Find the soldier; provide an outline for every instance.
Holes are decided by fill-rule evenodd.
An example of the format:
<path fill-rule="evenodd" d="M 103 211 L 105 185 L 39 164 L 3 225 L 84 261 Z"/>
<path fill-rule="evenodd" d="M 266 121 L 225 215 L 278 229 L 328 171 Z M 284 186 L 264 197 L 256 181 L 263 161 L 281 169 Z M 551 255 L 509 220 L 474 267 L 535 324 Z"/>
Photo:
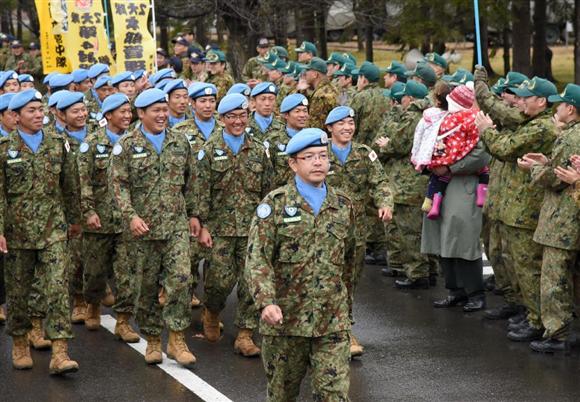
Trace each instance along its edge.
<path fill-rule="evenodd" d="M 19 74 L 29 74 L 37 72 L 35 68 L 35 63 L 32 57 L 28 54 L 24 52 L 24 48 L 20 41 L 16 40 L 11 43 L 11 55 L 7 59 L 4 65 L 4 70 L 13 70 Z"/>
<path fill-rule="evenodd" d="M 175 56 L 179 58 L 182 64 L 183 78 L 187 80 L 191 79 L 192 72 L 190 66 L 189 42 L 184 38 L 182 36 L 178 36 L 171 41 L 174 45 L 174 50 Z"/>
<path fill-rule="evenodd" d="M 286 185 L 293 176 L 293 173 L 288 164 L 288 156 L 285 152 L 286 147 L 291 138 L 298 132 L 307 127 L 309 119 L 308 104 L 307 98 L 301 94 L 293 94 L 286 97 L 281 103 L 280 112 L 286 122 L 285 126 L 279 129 L 272 131 L 266 139 L 268 145 L 272 147 L 271 155 L 270 156 L 274 170 L 273 184 L 273 188 L 280 187 Z"/>
<path fill-rule="evenodd" d="M 424 61 L 432 68 L 436 75 L 437 79 L 441 79 L 447 70 L 448 68 L 448 64 L 446 59 L 437 53 L 433 52 L 434 53 L 427 53 L 424 58 Z"/>
<path fill-rule="evenodd" d="M 72 72 L 74 86 L 73 90 L 78 92 L 82 92 L 86 97 L 86 93 L 93 87 L 93 83 L 91 81 L 88 76 L 88 70 L 80 68 Z"/>
<path fill-rule="evenodd" d="M 143 69 L 138 69 L 140 70 L 137 70 L 133 73 L 135 78 L 135 87 L 136 93 L 137 95 L 144 91 L 145 90 L 150 88 L 151 86 L 148 79 L 148 72 Z"/>
<path fill-rule="evenodd" d="M 244 66 L 242 72 L 242 77 L 243 81 L 247 83 L 251 88 L 255 87 L 259 82 L 267 80 L 262 69 L 262 64 L 258 60 L 258 58 L 264 58 L 269 51 L 270 47 L 269 42 L 267 38 L 260 38 L 257 45 L 256 50 L 258 55 L 249 59 Z"/>
<path fill-rule="evenodd" d="M 22 74 L 18 75 L 18 81 L 20 85 L 20 90 L 33 89 L 35 88 L 34 79 L 33 75 L 27 74 Z"/>
<path fill-rule="evenodd" d="M 297 55 L 297 59 L 299 63 L 303 64 L 307 64 L 311 62 L 313 58 L 317 56 L 317 50 L 316 46 L 312 43 L 307 41 L 303 41 L 299 48 L 295 48 L 295 52 Z"/>
<path fill-rule="evenodd" d="M 346 61 L 344 57 L 341 53 L 337 52 L 332 52 L 328 59 L 326 60 L 327 68 L 327 75 L 330 80 L 335 79 L 334 73 L 340 70 L 343 65 L 344 65 Z"/>
<path fill-rule="evenodd" d="M 190 54 L 191 81 L 196 82 L 204 82 L 208 79 L 208 75 L 206 71 L 206 65 L 204 61 L 204 53 L 198 50 L 193 50 Z"/>
<path fill-rule="evenodd" d="M 339 106 L 331 111 L 325 122 L 328 131 L 331 135 L 330 167 L 327 178 L 327 184 L 343 191 L 352 201 L 354 210 L 356 247 L 355 254 L 355 269 L 353 279 L 353 293 L 360 278 L 364 264 L 368 231 L 367 206 L 371 203 L 375 208 L 378 217 L 382 225 L 392 219 L 393 200 L 385 173 L 376 153 L 368 146 L 352 141 L 355 133 L 355 111 L 349 107 Z M 352 357 L 362 355 L 364 350 L 352 333 L 350 351 Z"/>
<path fill-rule="evenodd" d="M 384 73 L 383 77 L 384 81 L 384 88 L 389 89 L 397 82 L 406 83 L 407 79 L 406 74 L 407 70 L 404 64 L 400 62 L 396 61 L 392 61 L 389 66 L 385 69 L 380 71 Z"/>
<path fill-rule="evenodd" d="M 10 54 L 10 41 L 8 37 L 4 33 L 0 33 L 0 69 L 1 71 L 4 67 L 6 61 Z"/>
<path fill-rule="evenodd" d="M 352 202 L 345 193 L 324 182 L 329 168 L 328 141 L 326 133 L 319 129 L 308 128 L 302 130 L 291 139 L 286 149 L 291 169 L 295 172 L 294 181 L 269 193 L 258 207 L 251 227 L 245 278 L 256 306 L 261 313 L 262 358 L 267 380 L 267 401 L 293 401 L 298 399 L 301 382 L 310 366 L 311 370 L 313 401 L 347 401 L 349 386 L 349 355 L 355 248 L 355 223 Z"/>
<path fill-rule="evenodd" d="M 287 49 L 282 46 L 273 46 L 269 53 L 271 53 L 275 55 L 286 63 L 288 63 L 289 59 L 289 55 Z"/>
<path fill-rule="evenodd" d="M 0 95 L 0 137 L 6 137 L 16 128 L 17 124 L 16 114 L 12 113 L 8 108 L 10 101 L 15 95 L 14 93 L 9 93 Z"/>
<path fill-rule="evenodd" d="M 422 83 L 430 89 L 432 89 L 437 81 L 437 76 L 434 70 L 427 63 L 423 62 L 418 62 L 416 67 L 414 70 L 405 72 L 405 75 L 409 78 L 418 82 Z"/>
<path fill-rule="evenodd" d="M 90 100 L 86 102 L 87 109 L 89 113 L 89 118 L 94 121 L 98 120 L 100 110 L 104 99 L 115 92 L 115 88 L 111 85 L 111 77 L 107 75 L 103 75 L 98 78 L 93 87 L 91 91 L 93 95 Z"/>
<path fill-rule="evenodd" d="M 178 124 L 187 120 L 188 105 L 189 101 L 188 96 L 188 90 L 184 80 L 179 79 L 171 81 L 165 86 L 164 91 L 168 96 L 168 104 L 169 110 L 168 123 L 168 127 L 171 128 Z"/>
<path fill-rule="evenodd" d="M 226 58 L 224 52 L 217 50 L 211 50 L 205 55 L 205 60 L 208 64 L 209 76 L 207 81 L 215 85 L 218 89 L 217 102 L 219 103 L 229 89 L 234 83 L 234 79 L 229 73 L 225 71 L 226 65 Z"/>
<path fill-rule="evenodd" d="M 353 84 L 353 80 L 355 76 L 352 72 L 355 68 L 351 63 L 345 63 L 340 69 L 333 73 L 333 77 L 337 80 L 339 90 L 339 94 L 338 103 L 342 106 L 349 105 L 352 101 L 357 92 L 357 88 Z"/>
<path fill-rule="evenodd" d="M 97 63 L 89 68 L 87 74 L 92 86 L 91 90 L 85 94 L 86 98 L 87 107 L 89 108 L 89 112 L 94 112 L 89 105 L 96 102 L 97 95 L 94 87 L 97 81 L 101 76 L 108 75 L 110 71 L 110 69 L 108 65 L 101 63 Z M 94 113 L 97 113 L 100 109 L 100 103 L 98 103 L 98 106 Z"/>
<path fill-rule="evenodd" d="M 452 75 L 444 75 L 440 78 L 444 81 L 448 82 L 452 87 L 460 85 L 464 85 L 470 81 L 474 81 L 474 75 L 469 71 L 462 68 L 458 68 Z"/>
<path fill-rule="evenodd" d="M 41 79 L 43 72 L 43 67 L 41 53 L 39 46 L 34 42 L 29 43 L 29 56 L 31 57 L 33 66 L 31 71 L 27 72 L 30 74 L 37 80 Z"/>
<path fill-rule="evenodd" d="M 150 80 L 151 85 L 156 87 L 156 88 L 165 81 L 170 81 L 178 78 L 177 77 L 176 72 L 171 68 L 165 68 L 160 70 L 156 73 L 151 75 Z"/>
<path fill-rule="evenodd" d="M 68 92 L 65 91 L 59 91 L 49 97 L 46 107 L 51 115 L 47 124 L 50 128 L 55 130 L 59 134 L 64 134 L 65 128 L 66 123 L 61 119 L 56 109 L 58 101 Z"/>
<path fill-rule="evenodd" d="M 127 96 L 131 100 L 135 99 L 136 93 L 135 81 L 136 79 L 132 72 L 128 71 L 124 71 L 117 74 L 111 78 L 111 84 L 116 90 L 115 92 L 121 93 Z"/>
<path fill-rule="evenodd" d="M 18 80 L 18 75 L 15 71 L 11 70 L 10 71 L 0 72 L 0 94 L 11 93 L 16 93 L 20 91 L 20 84 Z"/>
<path fill-rule="evenodd" d="M 296 88 L 301 93 L 308 97 L 309 101 L 310 123 L 310 127 L 323 129 L 324 125 L 324 121 L 329 112 L 338 105 L 338 98 L 339 94 L 337 89 L 326 76 L 327 70 L 326 63 L 320 58 L 314 57 L 309 64 L 305 66 L 304 80 L 301 79 Z"/>
<path fill-rule="evenodd" d="M 140 94 L 135 101 L 141 125 L 121 138 L 112 150 L 112 184 L 115 196 L 125 222 L 125 230 L 133 236 L 129 246 L 136 263 L 137 281 L 139 292 L 136 317 L 141 331 L 145 334 L 147 341 L 145 360 L 148 365 L 162 363 L 161 334 L 164 322 L 170 331 L 166 355 L 183 366 L 191 367 L 197 360 L 187 347 L 183 331 L 190 326 L 190 289 L 191 283 L 189 241 L 192 200 L 191 190 L 193 175 L 191 148 L 184 136 L 166 127 L 168 114 L 167 97 L 163 90 L 149 89 Z M 163 308 L 159 304 L 158 289 L 162 285 L 166 292 L 167 302 Z"/>
<path fill-rule="evenodd" d="M 49 81 L 50 93 L 53 94 L 61 90 L 73 90 L 73 85 L 74 87 L 73 81 L 74 79 L 72 74 L 63 74 L 57 73 L 52 76 Z"/>
<path fill-rule="evenodd" d="M 6 255 L 5 264 L 7 300 L 9 304 L 7 333 L 13 338 L 12 362 L 15 369 L 30 369 L 33 365 L 26 334 L 33 328 L 27 309 L 33 280 L 37 274 L 47 301 L 47 317 L 46 332 L 52 343 L 52 355 L 49 367 L 50 374 L 62 374 L 76 372 L 80 366 L 68 357 L 67 340 L 73 337 L 68 312 L 69 306 L 67 269 L 68 263 L 67 244 L 67 224 L 76 224 L 80 218 L 78 202 L 67 195 L 73 194 L 76 183 L 74 159 L 67 141 L 62 135 L 43 133 L 43 110 L 41 93 L 30 89 L 13 96 L 8 108 L 18 115 L 18 128 L 7 137 L 0 139 L 0 165 L 2 169 L 0 176 L 0 251 Z"/>
<path fill-rule="evenodd" d="M 197 156 L 197 166 L 195 215 L 202 226 L 198 241 L 202 246 L 211 248 L 211 255 L 209 267 L 206 271 L 204 281 L 206 301 L 203 316 L 204 334 L 208 341 L 215 342 L 220 338 L 219 315 L 225 306 L 226 299 L 237 283 L 238 287 L 238 303 L 235 323 L 239 330 L 234 346 L 235 351 L 247 357 L 259 355 L 260 350 L 252 340 L 253 331 L 257 325 L 257 313 L 247 289 L 246 283 L 241 280 L 244 267 L 250 221 L 254 210 L 264 195 L 270 190 L 272 169 L 269 157 L 269 149 L 253 139 L 251 130 L 247 131 L 248 121 L 248 103 L 245 97 L 239 94 L 226 95 L 219 105 L 218 112 L 223 126 L 204 146 Z"/>
<path fill-rule="evenodd" d="M 544 192 L 543 188 L 532 185 L 529 173 L 517 167 L 517 160 L 528 153 L 537 153 L 550 154 L 556 137 L 554 125 L 551 120 L 548 97 L 557 94 L 556 86 L 545 79 L 534 77 L 531 81 L 525 82 L 518 88 L 513 90 L 516 96 L 523 98 L 524 112 L 529 119 L 510 134 L 492 129 L 493 121 L 481 112 L 477 115 L 476 122 L 483 140 L 493 155 L 505 161 L 506 166 L 503 172 L 505 183 L 504 198 L 510 201 L 501 212 L 500 218 L 503 223 L 501 237 L 506 243 L 508 260 L 504 263 L 513 265 L 521 292 L 523 303 L 528 310 L 527 319 L 518 324 L 509 327 L 508 339 L 518 342 L 529 342 L 540 339 L 543 333 L 540 306 L 540 278 L 542 262 L 542 250 L 533 242 L 534 230 L 536 229 Z"/>
<path fill-rule="evenodd" d="M 277 119 L 274 113 L 276 108 L 276 97 L 279 89 L 271 82 L 261 82 L 254 87 L 251 92 L 251 99 L 255 111 L 250 114 L 249 126 L 252 130 L 257 140 L 263 141 L 272 131 L 279 130 L 283 127 L 283 123 Z"/>

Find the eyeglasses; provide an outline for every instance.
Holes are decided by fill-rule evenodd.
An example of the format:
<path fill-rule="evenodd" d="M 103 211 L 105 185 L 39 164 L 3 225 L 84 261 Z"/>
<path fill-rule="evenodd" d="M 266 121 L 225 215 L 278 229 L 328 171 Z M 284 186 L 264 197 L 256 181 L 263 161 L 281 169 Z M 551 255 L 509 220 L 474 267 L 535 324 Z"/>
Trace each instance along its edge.
<path fill-rule="evenodd" d="M 307 154 L 306 156 L 300 157 L 296 157 L 296 159 L 304 160 L 305 161 L 310 163 L 314 161 L 314 160 L 327 161 L 328 159 L 328 154 L 326 153 L 322 153 L 320 154 Z"/>
<path fill-rule="evenodd" d="M 227 120 L 234 121 L 238 120 L 241 121 L 247 119 L 248 115 L 247 113 L 243 113 L 239 114 L 225 114 L 224 116 Z"/>

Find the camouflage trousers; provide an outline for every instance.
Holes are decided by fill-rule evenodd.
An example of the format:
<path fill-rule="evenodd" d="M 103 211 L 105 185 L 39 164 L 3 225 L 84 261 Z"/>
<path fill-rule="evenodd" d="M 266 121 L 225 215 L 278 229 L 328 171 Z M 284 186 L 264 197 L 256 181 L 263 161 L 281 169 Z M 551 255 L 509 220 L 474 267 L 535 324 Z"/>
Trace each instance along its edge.
<path fill-rule="evenodd" d="M 227 298 L 237 284 L 238 305 L 236 311 L 235 324 L 238 328 L 247 329 L 255 329 L 258 325 L 258 312 L 248 290 L 247 284 L 243 277 L 247 248 L 247 237 L 214 237 L 209 264 L 204 274 L 205 306 L 211 311 L 215 313 L 221 312 L 225 306 Z"/>
<path fill-rule="evenodd" d="M 127 242 L 122 240 L 122 234 L 108 234 L 84 233 L 83 238 L 83 285 L 85 302 L 93 304 L 99 304 L 106 294 L 106 286 L 109 278 L 114 277 L 115 300 L 114 311 L 121 313 L 134 313 L 136 290 L 135 282 L 136 274 L 135 265 L 128 256 Z"/>
<path fill-rule="evenodd" d="M 191 269 L 192 279 L 192 292 L 197 288 L 199 281 L 200 276 L 199 273 L 199 265 L 202 260 L 204 260 L 204 269 L 207 265 L 209 260 L 210 254 L 208 250 L 203 248 L 198 242 L 198 239 L 190 236 Z"/>
<path fill-rule="evenodd" d="M 428 277 L 430 273 L 437 274 L 437 264 L 434 258 L 421 253 L 421 238 L 423 214 L 418 206 L 412 206 L 400 204 L 395 204 L 392 221 L 386 226 L 387 236 L 388 264 L 391 269 L 405 272 L 407 277 L 412 280 Z"/>
<path fill-rule="evenodd" d="M 350 349 L 350 332 L 344 331 L 314 338 L 291 336 L 263 336 L 262 343 L 262 358 L 267 380 L 267 402 L 283 402 L 296 401 L 299 395 L 301 383 L 310 366 L 313 397 L 313 401 L 349 401 L 348 393 L 350 382 L 349 373 Z"/>
<path fill-rule="evenodd" d="M 541 317 L 543 325 L 545 329 L 544 338 L 551 338 L 559 340 L 566 340 L 569 335 L 574 313 L 574 274 L 580 273 L 580 259 L 578 256 L 578 251 L 573 251 L 544 246 L 543 251 L 543 257 L 541 271 Z"/>
<path fill-rule="evenodd" d="M 504 260 L 504 266 L 513 267 L 515 279 L 520 290 L 521 303 L 528 309 L 527 319 L 532 326 L 539 329 L 543 326 L 540 317 L 540 281 L 542 261 L 542 249 L 538 244 L 533 241 L 534 230 L 519 228 L 501 224 L 500 231 L 500 236 L 502 240 L 502 244 Z"/>
<path fill-rule="evenodd" d="M 70 271 L 70 277 L 69 281 L 70 287 L 70 291 L 71 295 L 83 295 L 83 268 L 82 247 L 83 249 L 82 234 L 81 237 L 71 239 L 68 241 L 69 253 L 71 262 Z"/>
<path fill-rule="evenodd" d="M 67 274 L 70 261 L 66 241 L 52 243 L 42 250 L 10 249 L 5 259 L 5 281 L 8 307 L 7 324 L 7 331 L 10 336 L 25 336 L 32 327 L 28 307 L 29 300 L 34 278 L 39 278 L 43 295 L 46 299 L 46 317 L 45 328 L 47 337 L 52 340 L 72 338 L 69 304 L 68 282 L 69 278 Z"/>
<path fill-rule="evenodd" d="M 137 273 L 137 306 L 136 319 L 141 331 L 146 335 L 159 336 L 163 330 L 163 322 L 172 331 L 182 331 L 189 327 L 191 320 L 190 304 L 191 300 L 191 273 L 190 262 L 189 233 L 185 231 L 171 234 L 171 238 L 164 240 L 136 240 L 128 242 L 129 254 L 135 258 Z M 166 303 L 163 307 L 159 304 L 158 292 L 161 285 L 165 289 Z"/>
<path fill-rule="evenodd" d="M 387 242 L 385 224 L 378 218 L 378 214 L 376 208 L 371 211 L 367 211 L 367 214 L 364 219 L 366 220 L 365 226 L 367 249 L 373 253 L 380 253 L 384 254 L 387 247 Z M 364 261 L 364 255 L 363 257 L 363 263 Z"/>

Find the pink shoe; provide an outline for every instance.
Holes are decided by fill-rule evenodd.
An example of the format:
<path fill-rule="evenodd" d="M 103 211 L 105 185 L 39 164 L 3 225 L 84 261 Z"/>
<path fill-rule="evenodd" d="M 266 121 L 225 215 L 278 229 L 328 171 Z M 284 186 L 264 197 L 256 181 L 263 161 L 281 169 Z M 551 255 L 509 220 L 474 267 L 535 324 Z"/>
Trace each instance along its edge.
<path fill-rule="evenodd" d="M 487 194 L 488 185 L 486 184 L 478 184 L 476 194 L 476 205 L 479 207 L 483 207 L 485 203 Z"/>
<path fill-rule="evenodd" d="M 440 193 L 436 193 L 433 197 L 433 204 L 431 209 L 427 215 L 427 219 L 435 220 L 439 218 L 440 214 L 440 209 L 443 198 L 443 195 L 439 192 Z"/>

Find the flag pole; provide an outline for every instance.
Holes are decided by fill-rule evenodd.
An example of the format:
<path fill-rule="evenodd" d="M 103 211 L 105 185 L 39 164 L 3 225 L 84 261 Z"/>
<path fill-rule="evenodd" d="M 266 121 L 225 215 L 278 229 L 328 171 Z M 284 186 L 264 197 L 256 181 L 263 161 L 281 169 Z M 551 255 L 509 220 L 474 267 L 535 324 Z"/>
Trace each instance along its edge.
<path fill-rule="evenodd" d="M 104 9 L 105 19 L 106 31 L 108 43 L 108 47 L 110 51 L 112 50 L 110 32 L 109 13 L 108 0 L 104 0 Z"/>
<path fill-rule="evenodd" d="M 479 7 L 478 0 L 474 0 L 474 9 L 475 27 L 475 31 L 476 37 L 475 42 L 475 46 L 477 46 L 477 64 L 481 66 L 483 62 L 482 57 L 482 52 L 481 39 L 480 26 Z"/>
<path fill-rule="evenodd" d="M 156 35 L 156 25 L 155 4 L 155 0 L 151 0 L 151 5 L 150 5 L 152 12 L 152 29 L 154 44 L 154 48 L 156 49 L 157 48 Z M 155 72 L 157 72 L 158 71 L 157 58 L 158 57 L 154 57 L 155 68 Z"/>

